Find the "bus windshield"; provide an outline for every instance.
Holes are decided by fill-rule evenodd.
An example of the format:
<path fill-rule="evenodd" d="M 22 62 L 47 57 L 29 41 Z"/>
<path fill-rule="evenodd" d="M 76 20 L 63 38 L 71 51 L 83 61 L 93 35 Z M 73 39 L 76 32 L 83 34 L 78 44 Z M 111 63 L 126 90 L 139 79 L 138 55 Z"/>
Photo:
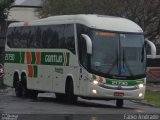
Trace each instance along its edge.
<path fill-rule="evenodd" d="M 107 76 L 124 79 L 136 79 L 141 76 L 141 77 L 145 75 L 145 68 L 146 62 L 145 55 L 144 42 L 144 38 L 143 34 L 142 34 L 120 33 L 103 31 L 91 30 L 91 38 L 93 46 L 93 53 L 91 56 L 91 70 L 97 74 L 104 75 L 102 76 Z"/>

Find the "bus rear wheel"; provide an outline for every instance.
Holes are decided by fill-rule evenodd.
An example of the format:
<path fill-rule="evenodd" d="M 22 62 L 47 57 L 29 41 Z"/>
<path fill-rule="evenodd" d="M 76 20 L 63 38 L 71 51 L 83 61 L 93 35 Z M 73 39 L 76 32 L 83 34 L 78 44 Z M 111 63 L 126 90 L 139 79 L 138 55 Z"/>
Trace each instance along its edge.
<path fill-rule="evenodd" d="M 16 81 L 14 86 L 15 88 L 15 93 L 17 97 L 22 97 L 22 89 L 21 82 L 20 81 Z"/>
<path fill-rule="evenodd" d="M 38 91 L 34 90 L 28 90 L 28 97 L 32 99 L 35 99 L 36 100 L 38 96 Z"/>
<path fill-rule="evenodd" d="M 38 93 L 39 92 L 35 90 L 31 90 L 27 89 L 27 81 L 26 76 L 23 76 L 21 82 L 22 86 L 21 84 L 22 88 L 22 97 L 28 98 L 37 99 Z"/>
<path fill-rule="evenodd" d="M 27 84 L 26 76 L 23 76 L 21 80 L 21 85 L 22 83 L 21 87 L 22 85 L 22 97 L 28 97 L 28 93 Z"/>
<path fill-rule="evenodd" d="M 118 108 L 122 108 L 123 107 L 123 103 L 124 103 L 123 99 L 117 99 L 116 102 L 116 107 Z"/>

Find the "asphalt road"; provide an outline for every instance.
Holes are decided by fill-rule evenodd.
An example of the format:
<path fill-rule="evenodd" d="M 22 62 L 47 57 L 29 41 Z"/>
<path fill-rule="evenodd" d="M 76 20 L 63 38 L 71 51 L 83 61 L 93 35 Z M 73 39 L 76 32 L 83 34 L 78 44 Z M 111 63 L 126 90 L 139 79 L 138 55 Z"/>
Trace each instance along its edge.
<path fill-rule="evenodd" d="M 0 118 L 11 117 L 11 118 L 7 120 L 13 120 L 12 117 L 14 118 L 18 117 L 18 120 L 48 120 L 52 118 L 55 118 L 52 120 L 71 120 L 103 120 L 107 118 L 107 120 L 117 120 L 116 117 L 119 120 L 123 119 L 124 120 L 125 115 L 132 114 L 159 114 L 157 119 L 160 119 L 160 108 L 156 108 L 151 106 L 133 102 L 131 101 L 126 100 L 124 103 L 124 107 L 119 109 L 115 107 L 115 101 L 111 101 L 91 100 L 86 100 L 79 98 L 77 104 L 71 105 L 59 102 L 56 101 L 55 96 L 53 93 L 49 93 L 39 94 L 38 100 L 29 99 L 25 98 L 17 98 L 14 92 L 11 88 L 9 91 L 1 91 L 0 94 L 0 113 L 2 113 Z M 4 120 L 6 119 L 1 119 Z"/>

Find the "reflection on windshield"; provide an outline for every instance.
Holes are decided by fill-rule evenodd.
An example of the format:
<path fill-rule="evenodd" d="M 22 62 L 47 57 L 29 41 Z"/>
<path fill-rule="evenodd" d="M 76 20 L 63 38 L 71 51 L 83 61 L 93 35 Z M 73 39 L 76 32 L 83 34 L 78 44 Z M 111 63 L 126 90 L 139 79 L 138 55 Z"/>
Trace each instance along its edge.
<path fill-rule="evenodd" d="M 135 76 L 145 74 L 145 61 L 141 61 L 144 56 L 144 51 L 143 47 L 144 41 L 143 35 L 131 34 L 122 34 L 110 32 L 102 31 L 92 31 L 91 37 L 93 45 L 93 53 L 91 57 L 91 70 L 98 73 L 106 75 L 123 76 Z"/>
<path fill-rule="evenodd" d="M 145 69 L 144 62 L 146 61 L 142 61 L 142 59 L 144 56 L 144 54 L 142 54 L 144 49 L 143 50 L 143 45 L 144 39 L 142 35 L 126 34 L 120 34 L 120 43 L 122 59 L 121 58 L 122 63 L 121 61 L 121 66 L 124 66 L 121 68 L 125 68 L 126 70 L 121 72 L 121 75 L 126 76 L 132 75 L 130 76 L 132 76 L 140 74 L 144 74 L 145 73 Z"/>
<path fill-rule="evenodd" d="M 93 45 L 93 54 L 91 60 L 91 66 L 93 70 L 103 73 L 106 73 L 110 71 L 112 72 L 109 74 L 118 74 L 118 68 L 116 64 L 117 64 L 118 46 L 118 41 L 119 37 L 118 39 L 118 34 L 113 33 L 103 32 L 93 32 L 93 39 L 92 37 L 93 43 L 92 41 Z M 112 70 L 109 69 L 113 68 L 112 69 Z"/>

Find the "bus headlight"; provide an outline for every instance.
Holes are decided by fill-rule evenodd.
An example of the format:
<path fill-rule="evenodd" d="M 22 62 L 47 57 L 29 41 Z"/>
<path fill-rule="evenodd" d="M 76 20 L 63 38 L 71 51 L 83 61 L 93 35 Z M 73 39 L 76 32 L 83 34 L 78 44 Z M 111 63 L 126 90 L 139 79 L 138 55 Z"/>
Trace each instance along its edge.
<path fill-rule="evenodd" d="M 138 88 L 143 88 L 144 87 L 144 83 L 143 85 L 142 83 L 138 85 Z"/>
<path fill-rule="evenodd" d="M 92 82 L 94 85 L 103 84 L 103 81 L 95 80 L 92 81 Z"/>
<path fill-rule="evenodd" d="M 93 83 L 95 85 L 97 85 L 99 82 L 96 80 L 94 80 Z"/>

